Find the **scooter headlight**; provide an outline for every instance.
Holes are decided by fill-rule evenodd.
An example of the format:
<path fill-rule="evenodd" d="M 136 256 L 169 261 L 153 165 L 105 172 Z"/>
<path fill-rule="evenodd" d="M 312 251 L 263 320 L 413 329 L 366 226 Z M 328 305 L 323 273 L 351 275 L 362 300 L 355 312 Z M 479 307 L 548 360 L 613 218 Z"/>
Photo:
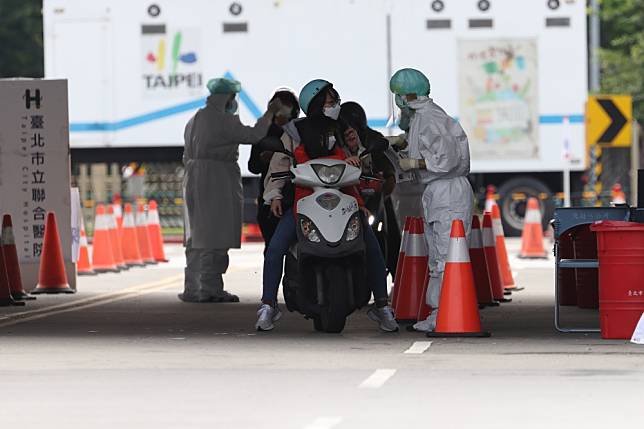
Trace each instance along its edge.
<path fill-rule="evenodd" d="M 361 221 L 359 215 L 354 215 L 349 221 L 346 230 L 346 241 L 352 241 L 356 239 L 360 235 L 361 227 Z"/>
<path fill-rule="evenodd" d="M 336 164 L 332 166 L 328 166 L 320 164 L 312 164 L 311 166 L 317 175 L 320 180 L 324 183 L 328 185 L 332 185 L 338 182 L 342 176 L 346 168 L 346 164 Z"/>
<path fill-rule="evenodd" d="M 303 236 L 312 242 L 317 243 L 321 242 L 321 240 L 317 229 L 311 220 L 304 218 L 300 219 L 300 226 Z"/>

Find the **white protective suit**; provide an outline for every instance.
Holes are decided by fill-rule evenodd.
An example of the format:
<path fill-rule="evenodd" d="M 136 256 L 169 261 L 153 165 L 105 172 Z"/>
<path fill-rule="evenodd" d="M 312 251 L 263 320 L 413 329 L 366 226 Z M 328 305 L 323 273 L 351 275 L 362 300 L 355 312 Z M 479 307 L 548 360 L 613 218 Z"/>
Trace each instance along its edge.
<path fill-rule="evenodd" d="M 417 180 L 425 185 L 422 201 L 425 221 L 425 235 L 429 251 L 429 268 L 431 272 L 427 298 L 427 302 L 434 310 L 426 321 L 417 323 L 414 327 L 419 330 L 434 330 L 437 316 L 444 269 L 448 251 L 452 221 L 460 218 L 464 224 L 468 241 L 471 227 L 473 204 L 473 192 L 467 177 L 470 170 L 470 156 L 467 136 L 458 122 L 446 114 L 444 110 L 427 97 L 422 97 L 408 103 L 414 113 L 411 119 L 408 137 L 410 159 L 424 159 L 427 169 L 415 171 Z"/>
<path fill-rule="evenodd" d="M 228 268 L 228 249 L 241 247 L 241 238 L 243 194 L 240 169 L 237 162 L 239 155 L 238 144 L 253 144 L 259 142 L 266 135 L 274 114 L 266 112 L 253 127 L 242 125 L 239 116 L 224 112 L 230 94 L 214 94 L 209 97 L 206 107 L 202 108 L 191 118 L 186 127 L 184 136 L 185 142 L 183 161 L 185 169 L 183 188 L 185 207 L 186 266 L 183 300 L 205 302 L 215 300 L 224 295 L 222 275 Z"/>

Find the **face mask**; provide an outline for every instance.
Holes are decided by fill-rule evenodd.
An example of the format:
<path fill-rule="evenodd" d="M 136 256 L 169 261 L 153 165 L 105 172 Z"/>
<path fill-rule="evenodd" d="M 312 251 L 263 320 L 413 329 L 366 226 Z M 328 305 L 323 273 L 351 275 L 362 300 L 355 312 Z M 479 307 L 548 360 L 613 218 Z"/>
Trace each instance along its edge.
<path fill-rule="evenodd" d="M 324 115 L 334 120 L 337 120 L 339 116 L 341 108 L 340 104 L 336 103 L 333 107 L 325 107 L 324 110 Z"/>
<path fill-rule="evenodd" d="M 227 113 L 234 114 L 237 112 L 238 108 L 238 104 L 235 98 L 233 100 L 227 103 L 225 108 L 225 112 Z"/>

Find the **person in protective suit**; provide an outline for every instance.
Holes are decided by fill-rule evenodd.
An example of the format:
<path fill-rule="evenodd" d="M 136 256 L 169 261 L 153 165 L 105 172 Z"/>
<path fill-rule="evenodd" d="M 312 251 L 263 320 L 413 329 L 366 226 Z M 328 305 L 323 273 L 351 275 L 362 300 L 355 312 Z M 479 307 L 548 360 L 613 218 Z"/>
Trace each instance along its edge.
<path fill-rule="evenodd" d="M 416 180 L 425 185 L 422 201 L 425 224 L 425 235 L 429 251 L 430 279 L 427 294 L 427 304 L 434 309 L 428 318 L 415 324 L 413 329 L 426 332 L 434 330 L 438 313 L 441 288 L 450 239 L 451 226 L 454 220 L 459 219 L 464 223 L 468 240 L 471 226 L 474 193 L 467 178 L 470 170 L 470 157 L 468 140 L 463 128 L 429 97 L 430 85 L 428 78 L 418 70 L 408 68 L 397 71 L 390 80 L 390 89 L 395 96 L 395 100 L 402 113 L 401 128 L 409 128 L 406 136 L 408 157 L 400 159 L 400 167 L 406 171 L 414 171 Z"/>
<path fill-rule="evenodd" d="M 270 205 L 264 204 L 263 193 L 264 195 L 266 178 L 273 152 L 263 151 L 260 144 L 253 145 L 248 163 L 248 169 L 252 173 L 261 175 L 260 187 L 257 202 L 258 206 L 257 219 L 265 244 L 268 245 L 280 219 L 272 214 Z M 288 123 L 298 117 L 300 112 L 299 102 L 295 94 L 291 91 L 287 89 L 280 89 L 274 93 L 269 103 L 275 99 L 279 99 L 283 106 L 282 111 L 278 112 L 273 121 L 265 138 L 271 138 L 280 139 L 284 133 L 283 127 Z"/>
<path fill-rule="evenodd" d="M 367 207 L 372 213 L 377 214 L 378 207 L 373 207 L 370 201 L 379 202 L 381 198 L 385 214 L 383 218 L 384 226 L 380 226 L 380 232 L 375 231 L 383 252 L 389 273 L 393 276 L 396 271 L 397 258 L 400 246 L 401 236 L 396 214 L 393 207 L 391 196 L 396 184 L 396 173 L 394 168 L 384 152 L 389 146 L 388 140 L 380 133 L 368 127 L 367 116 L 361 105 L 351 101 L 342 104 L 340 116 L 347 156 L 361 156 L 366 150 L 369 154 L 361 158 L 362 168 L 365 175 L 379 177 L 383 182 L 371 180 L 366 183 L 361 184 L 361 189 L 368 188 L 374 192 L 373 197 L 365 197 Z"/>
<path fill-rule="evenodd" d="M 224 290 L 222 274 L 226 272 L 229 263 L 228 252 L 229 248 L 239 248 L 241 244 L 242 212 L 243 197 L 241 175 L 237 161 L 239 155 L 238 144 L 254 144 L 266 135 L 275 115 L 283 107 L 277 99 L 270 103 L 266 112 L 253 127 L 243 125 L 236 113 L 237 107 L 236 95 L 242 88 L 238 81 L 222 78 L 209 80 L 207 87 L 210 93 L 205 107 L 199 110 L 187 123 L 184 134 L 185 144 L 183 156 L 184 172 L 183 193 L 185 204 L 185 247 L 186 261 L 184 291 L 177 296 L 184 302 L 238 302 L 239 298 Z"/>
<path fill-rule="evenodd" d="M 300 162 L 318 158 L 329 158 L 342 159 L 355 166 L 360 166 L 359 157 L 346 157 L 342 149 L 342 133 L 338 121 L 341 107 L 339 95 L 330 82 L 319 78 L 306 84 L 300 93 L 299 101 L 306 118 L 294 122 L 298 144 L 294 151 L 296 159 Z M 277 293 L 282 275 L 283 261 L 290 245 L 297 241 L 294 210 L 281 211 L 281 200 L 272 200 L 270 205 L 277 204 L 280 208 L 279 212 L 273 212 L 282 218 L 266 251 L 263 273 L 263 289 L 262 302 L 257 313 L 256 329 L 260 331 L 271 331 L 274 327 L 274 323 L 280 319 L 282 314 L 277 303 Z M 370 319 L 377 323 L 380 329 L 387 332 L 398 332 L 398 325 L 388 304 L 385 264 L 376 239 L 370 229 L 365 229 L 365 239 L 367 263 L 367 281 L 374 295 L 375 306 L 366 313 Z M 311 191 L 297 187 L 295 193 L 295 208 L 297 200 Z M 343 191 L 354 195 L 359 204 L 363 201 L 355 190 L 343 189 Z"/>

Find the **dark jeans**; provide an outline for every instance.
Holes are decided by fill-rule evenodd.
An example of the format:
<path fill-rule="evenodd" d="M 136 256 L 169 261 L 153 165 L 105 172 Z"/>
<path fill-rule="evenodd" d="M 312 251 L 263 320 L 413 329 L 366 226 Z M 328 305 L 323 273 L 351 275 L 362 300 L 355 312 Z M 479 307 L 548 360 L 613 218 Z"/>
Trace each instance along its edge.
<path fill-rule="evenodd" d="M 291 244 L 295 243 L 297 239 L 295 218 L 291 209 L 284 213 L 266 250 L 263 271 L 263 291 L 262 302 L 267 303 L 275 303 L 280 282 L 283 272 L 284 258 Z M 387 299 L 386 276 L 385 262 L 377 240 L 371 228 L 363 226 L 366 251 L 366 277 L 375 299 L 379 301 Z"/>

